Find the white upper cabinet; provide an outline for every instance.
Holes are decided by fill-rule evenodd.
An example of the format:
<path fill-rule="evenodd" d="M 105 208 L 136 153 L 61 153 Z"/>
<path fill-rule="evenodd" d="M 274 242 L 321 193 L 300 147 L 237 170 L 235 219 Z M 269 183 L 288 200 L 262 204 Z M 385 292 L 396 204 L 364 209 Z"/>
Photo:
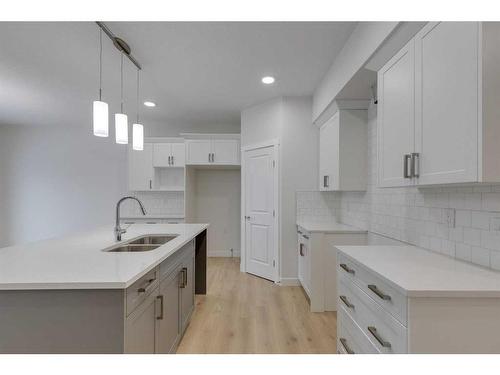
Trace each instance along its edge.
<path fill-rule="evenodd" d="M 378 141 L 379 185 L 384 186 L 422 185 L 486 182 L 500 182 L 500 126 L 498 120 L 500 113 L 500 23 L 454 22 L 433 22 L 427 24 L 405 47 L 378 72 L 379 101 L 378 110 Z M 407 169 L 409 178 L 404 177 L 404 155 L 409 163 Z M 413 47 L 415 53 L 412 59 L 410 51 Z"/>
<path fill-rule="evenodd" d="M 211 140 L 207 139 L 191 139 L 186 141 L 186 164 L 209 164 L 211 161 L 211 151 L 212 149 L 211 144 Z"/>
<path fill-rule="evenodd" d="M 154 143 L 153 152 L 153 167 L 183 167 L 185 163 L 185 147 L 184 143 Z"/>
<path fill-rule="evenodd" d="M 239 135 L 222 135 L 219 139 L 216 135 L 210 134 L 195 134 L 197 135 L 184 134 L 188 137 L 194 137 L 186 139 L 186 164 L 193 165 L 240 165 L 240 144 Z"/>
<path fill-rule="evenodd" d="M 415 149 L 419 156 L 420 170 L 418 184 L 432 184 L 466 182 L 478 182 L 478 124 L 479 24 L 471 22 L 442 22 L 428 24 L 415 36 L 415 76 L 416 80 L 415 91 L 416 103 L 415 120 Z"/>
<path fill-rule="evenodd" d="M 367 127 L 367 111 L 363 109 L 340 109 L 326 122 L 320 128 L 319 167 L 319 187 L 321 191 L 361 191 L 366 190 L 366 176 L 367 172 L 366 161 Z"/>
<path fill-rule="evenodd" d="M 153 145 L 150 143 L 144 143 L 144 151 L 139 151 L 133 150 L 130 146 L 128 153 L 128 172 L 129 190 L 134 191 L 152 190 L 153 186 L 152 187 L 154 171 L 153 173 Z"/>
<path fill-rule="evenodd" d="M 377 113 L 378 129 L 378 159 L 379 185 L 383 187 L 394 186 L 405 186 L 411 184 L 411 178 L 409 174 L 409 159 L 414 149 L 414 41 L 412 40 L 391 59 L 378 73 L 378 99 Z"/>

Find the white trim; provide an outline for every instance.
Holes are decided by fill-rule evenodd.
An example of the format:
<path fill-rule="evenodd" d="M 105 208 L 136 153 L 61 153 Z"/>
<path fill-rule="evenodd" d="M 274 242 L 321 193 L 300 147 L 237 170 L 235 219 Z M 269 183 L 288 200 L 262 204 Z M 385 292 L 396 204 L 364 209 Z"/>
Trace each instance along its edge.
<path fill-rule="evenodd" d="M 278 284 L 281 286 L 287 287 L 292 286 L 301 286 L 300 280 L 297 278 L 281 278 L 280 282 L 276 284 Z"/>
<path fill-rule="evenodd" d="M 248 151 L 254 150 L 267 147 L 273 147 L 275 164 L 274 181 L 274 193 L 275 211 L 274 224 L 275 228 L 274 233 L 274 253 L 275 251 L 274 257 L 276 262 L 273 282 L 279 282 L 281 275 L 281 224 L 280 226 L 281 200 L 280 188 L 281 182 L 281 169 L 280 165 L 281 155 L 280 141 L 277 137 L 273 139 L 250 145 L 245 146 L 241 148 L 241 231 L 240 272 L 246 272 L 246 255 L 245 251 L 246 243 L 245 228 L 246 230 L 245 211 L 245 196 L 246 192 L 245 187 L 245 160 L 244 153 Z"/>
<path fill-rule="evenodd" d="M 145 137 L 144 140 L 145 143 L 184 143 L 184 138 L 180 137 Z"/>
<path fill-rule="evenodd" d="M 278 138 L 277 138 L 257 143 L 244 146 L 241 147 L 241 151 L 243 155 L 243 152 L 272 146 L 279 146 L 280 142 Z"/>
<path fill-rule="evenodd" d="M 207 254 L 208 257 L 227 257 L 232 258 L 230 257 L 239 258 L 240 256 L 240 250 L 238 249 L 234 249 L 232 254 L 230 250 L 216 250 L 208 251 Z"/>
<path fill-rule="evenodd" d="M 241 139 L 241 135 L 237 133 L 230 134 L 228 133 L 180 133 L 180 135 L 186 139 L 235 139 L 239 140 Z"/>

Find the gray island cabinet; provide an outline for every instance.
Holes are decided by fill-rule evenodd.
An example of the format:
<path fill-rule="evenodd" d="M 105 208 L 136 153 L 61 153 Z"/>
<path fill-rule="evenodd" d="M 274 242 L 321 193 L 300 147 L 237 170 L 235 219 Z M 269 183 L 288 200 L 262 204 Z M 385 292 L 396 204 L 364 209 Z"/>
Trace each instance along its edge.
<path fill-rule="evenodd" d="M 157 253 L 128 254 L 116 255 L 116 259 L 120 264 L 117 274 L 130 267 L 145 267 L 146 272 L 142 272 L 124 286 L 107 284 L 96 278 L 96 284 L 50 288 L 45 285 L 41 287 L 17 287 L 13 281 L 8 287 L 1 283 L 0 298 L 0 353 L 174 353 L 188 325 L 194 309 L 194 293 L 206 293 L 198 287 L 204 287 L 206 272 L 201 265 L 195 272 L 195 268 L 206 261 L 206 227 L 181 224 L 158 229 L 162 232 L 179 232 L 178 242 L 163 246 Z M 9 249 L 0 257 L 4 267 L 0 269 L 7 273 Z M 68 274 L 59 274 L 58 279 L 71 276 L 78 272 L 76 268 L 66 270 Z M 10 264 L 15 268 L 17 264 L 30 258 L 22 256 Z M 95 256 L 108 260 L 113 264 L 113 260 L 94 251 Z M 18 280 L 28 279 L 29 274 L 19 275 Z M 99 275 L 98 263 L 92 263 L 95 271 Z M 101 274 L 109 275 L 110 269 L 105 268 Z M 148 266 L 152 258 L 161 260 Z M 6 281 L 15 278 L 12 271 Z M 73 257 L 79 253 L 72 248 Z M 36 245 L 46 247 L 47 243 Z M 13 250 L 11 254 L 19 254 Z"/>

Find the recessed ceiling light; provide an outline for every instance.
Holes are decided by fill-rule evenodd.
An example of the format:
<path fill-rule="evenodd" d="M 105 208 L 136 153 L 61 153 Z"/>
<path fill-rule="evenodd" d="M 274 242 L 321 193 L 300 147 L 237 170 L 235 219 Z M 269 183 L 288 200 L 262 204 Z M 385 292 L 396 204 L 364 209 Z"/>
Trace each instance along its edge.
<path fill-rule="evenodd" d="M 154 107 L 157 105 L 153 102 L 149 101 L 145 101 L 144 104 L 145 106 L 150 107 Z"/>
<path fill-rule="evenodd" d="M 262 82 L 265 84 L 271 84 L 275 82 L 275 78 L 271 76 L 266 76 L 262 78 Z"/>

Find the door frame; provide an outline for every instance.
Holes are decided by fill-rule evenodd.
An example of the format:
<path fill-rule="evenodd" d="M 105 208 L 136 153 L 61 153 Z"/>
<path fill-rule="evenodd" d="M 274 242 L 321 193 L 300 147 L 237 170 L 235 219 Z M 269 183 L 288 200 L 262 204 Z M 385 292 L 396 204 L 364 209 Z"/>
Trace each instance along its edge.
<path fill-rule="evenodd" d="M 245 178 L 246 174 L 245 155 L 246 152 L 269 147 L 273 147 L 275 166 L 273 175 L 274 179 L 274 188 L 273 199 L 275 207 L 274 228 L 274 258 L 276 262 L 274 276 L 272 281 L 279 284 L 281 277 L 281 228 L 280 224 L 281 208 L 281 197 L 280 193 L 281 179 L 281 173 L 280 162 L 281 158 L 280 139 L 273 139 L 241 147 L 241 222 L 240 239 L 241 243 L 240 260 L 240 272 L 246 272 L 246 228 L 245 211 L 246 193 Z"/>

